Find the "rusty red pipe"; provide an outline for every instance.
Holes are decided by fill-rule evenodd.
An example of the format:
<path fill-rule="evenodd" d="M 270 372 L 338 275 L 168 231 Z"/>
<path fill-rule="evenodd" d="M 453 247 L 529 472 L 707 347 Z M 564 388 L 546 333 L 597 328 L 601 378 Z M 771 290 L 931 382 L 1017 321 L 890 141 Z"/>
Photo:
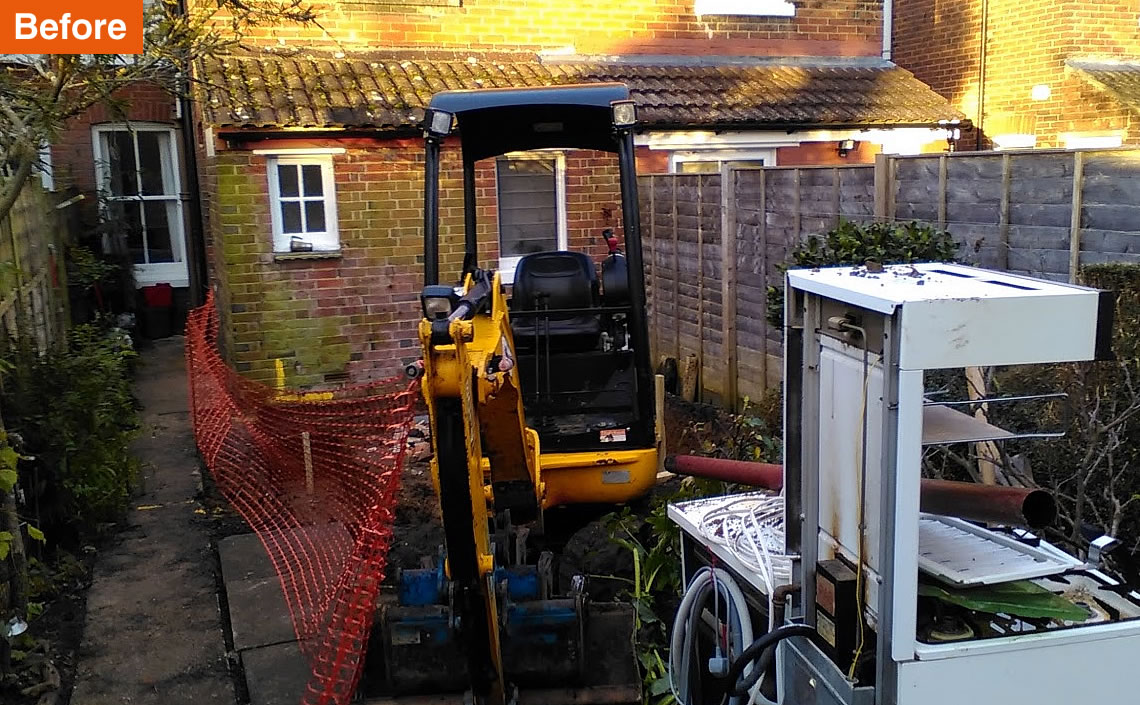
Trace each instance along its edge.
<path fill-rule="evenodd" d="M 665 469 L 677 474 L 724 481 L 780 491 L 783 484 L 783 465 L 745 461 L 741 461 L 690 455 L 672 455 L 665 458 Z"/>
<path fill-rule="evenodd" d="M 1019 525 L 1037 529 L 1051 525 L 1058 515 L 1056 501 L 1051 493 L 1040 489 L 985 485 L 969 482 L 923 479 L 921 485 L 921 495 L 920 504 L 922 511 L 934 514 L 952 516 L 975 521 Z"/>
<path fill-rule="evenodd" d="M 1056 519 L 1057 507 L 1052 493 L 1039 489 L 981 485 L 975 483 L 928 479 L 922 479 L 920 494 L 920 509 L 924 512 L 976 521 L 1041 528 L 1050 524 Z M 665 468 L 677 474 L 718 480 L 779 491 L 783 484 L 783 466 L 774 464 L 731 460 L 688 455 L 666 457 Z"/>

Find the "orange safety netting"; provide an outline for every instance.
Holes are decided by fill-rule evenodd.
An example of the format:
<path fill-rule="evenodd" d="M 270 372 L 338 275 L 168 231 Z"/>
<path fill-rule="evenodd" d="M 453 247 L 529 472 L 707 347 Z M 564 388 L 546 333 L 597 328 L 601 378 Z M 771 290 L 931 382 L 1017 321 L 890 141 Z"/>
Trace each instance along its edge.
<path fill-rule="evenodd" d="M 348 704 L 358 684 L 385 564 L 399 475 L 415 405 L 416 385 L 401 377 L 319 395 L 290 394 L 245 379 L 227 367 L 217 351 L 218 317 L 211 293 L 205 305 L 191 312 L 187 325 L 186 344 L 193 421 L 198 447 L 220 491 L 259 536 L 278 574 L 299 643 L 313 670 L 303 701 L 307 705 Z"/>

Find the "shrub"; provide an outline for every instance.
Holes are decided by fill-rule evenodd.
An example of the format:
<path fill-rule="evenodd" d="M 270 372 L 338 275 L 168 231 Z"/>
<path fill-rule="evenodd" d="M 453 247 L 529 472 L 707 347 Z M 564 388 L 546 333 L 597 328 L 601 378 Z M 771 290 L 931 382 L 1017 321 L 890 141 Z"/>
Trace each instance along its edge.
<path fill-rule="evenodd" d="M 69 334 L 66 347 L 40 355 L 24 346 L 8 351 L 8 368 L 2 399 L 4 419 L 21 452 L 30 459 L 21 463 L 21 481 L 30 504 L 36 508 L 36 522 L 54 539 L 77 538 L 120 516 L 131 493 L 139 465 L 128 449 L 136 425 L 137 411 L 131 388 L 130 370 L 135 354 L 128 339 L 123 333 L 91 324 L 76 326 Z"/>
<path fill-rule="evenodd" d="M 1063 525 L 1059 536 L 1077 550 L 1086 547 L 1083 533 L 1093 527 L 1121 538 L 1135 553 L 1140 545 L 1140 328 L 1140 265 L 1108 264 L 1085 267 L 1080 274 L 1084 284 L 1117 292 L 1117 302 L 1113 344 L 1116 361 L 1037 366 L 1004 370 L 995 378 L 1003 394 L 1015 394 L 1030 390 L 1060 390 L 1069 396 L 1042 415 L 1067 427 L 1064 438 L 1031 444 L 1026 451 L 1036 482 L 1055 491 Z"/>
<path fill-rule="evenodd" d="M 822 237 L 810 236 L 790 252 L 791 263 L 780 268 L 807 268 L 842 265 L 861 265 L 870 261 L 882 264 L 893 264 L 934 261 L 955 261 L 958 245 L 947 232 L 915 222 L 905 223 L 885 222 L 862 225 L 847 220 Z M 767 293 L 768 320 L 782 328 L 783 320 L 784 293 L 782 287 L 769 287 Z"/>

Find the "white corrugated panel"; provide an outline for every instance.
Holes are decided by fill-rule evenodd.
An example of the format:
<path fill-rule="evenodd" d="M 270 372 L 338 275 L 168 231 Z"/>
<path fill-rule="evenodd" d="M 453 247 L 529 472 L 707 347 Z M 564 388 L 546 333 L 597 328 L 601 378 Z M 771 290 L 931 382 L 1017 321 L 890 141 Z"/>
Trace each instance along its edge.
<path fill-rule="evenodd" d="M 1077 559 L 1023 544 L 1010 537 L 990 531 L 967 522 L 946 517 L 922 514 L 919 523 L 919 568 L 925 573 L 957 585 L 985 585 L 1024 579 L 1037 578 L 1070 570 L 1083 565 Z"/>

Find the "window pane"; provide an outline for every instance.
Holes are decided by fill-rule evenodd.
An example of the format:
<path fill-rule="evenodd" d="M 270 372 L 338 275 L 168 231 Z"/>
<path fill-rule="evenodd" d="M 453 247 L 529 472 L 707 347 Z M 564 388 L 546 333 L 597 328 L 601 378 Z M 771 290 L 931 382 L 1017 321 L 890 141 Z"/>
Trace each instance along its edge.
<path fill-rule="evenodd" d="M 147 238 L 146 239 L 150 262 L 174 262 L 180 260 L 180 253 L 176 249 L 174 240 L 171 235 L 171 224 L 175 219 L 176 207 L 174 202 L 168 201 L 146 201 L 144 205 Z"/>
<path fill-rule="evenodd" d="M 765 161 L 762 159 L 751 159 L 749 160 L 733 160 L 726 162 L 730 167 L 744 168 L 761 167 L 765 166 Z"/>
<path fill-rule="evenodd" d="M 298 186 L 298 169 L 297 165 L 278 165 L 278 178 L 280 195 L 286 197 L 295 197 L 299 195 Z"/>
<path fill-rule="evenodd" d="M 132 262 L 136 264 L 146 263 L 145 248 L 140 213 L 140 202 L 136 200 L 129 201 L 113 201 L 108 204 L 107 214 L 108 218 L 107 224 L 115 249 L 119 251 L 125 244 L 126 252 Z"/>
<path fill-rule="evenodd" d="M 112 196 L 137 195 L 136 169 L 133 136 L 130 132 L 120 130 L 101 133 L 103 151 L 109 178 L 106 186 Z"/>
<path fill-rule="evenodd" d="M 323 195 L 323 185 L 320 165 L 301 165 L 304 193 L 305 196 L 319 196 Z"/>
<path fill-rule="evenodd" d="M 719 173 L 720 163 L 717 161 L 684 161 L 677 164 L 677 173 L 688 174 L 711 173 Z"/>
<path fill-rule="evenodd" d="M 142 183 L 142 191 L 144 195 L 156 195 L 173 194 L 172 184 L 167 183 L 163 160 L 168 136 L 163 133 L 143 131 L 138 133 L 139 165 Z"/>
<path fill-rule="evenodd" d="M 301 220 L 301 206 L 299 202 L 293 201 L 281 202 L 282 216 L 282 228 L 284 233 L 299 233 L 303 232 Z"/>
<path fill-rule="evenodd" d="M 326 230 L 324 201 L 309 201 L 305 203 L 305 232 L 322 232 Z"/>
<path fill-rule="evenodd" d="M 497 162 L 500 235 L 500 256 L 514 256 L 557 249 L 558 216 L 555 160 L 515 160 L 502 159 Z"/>

